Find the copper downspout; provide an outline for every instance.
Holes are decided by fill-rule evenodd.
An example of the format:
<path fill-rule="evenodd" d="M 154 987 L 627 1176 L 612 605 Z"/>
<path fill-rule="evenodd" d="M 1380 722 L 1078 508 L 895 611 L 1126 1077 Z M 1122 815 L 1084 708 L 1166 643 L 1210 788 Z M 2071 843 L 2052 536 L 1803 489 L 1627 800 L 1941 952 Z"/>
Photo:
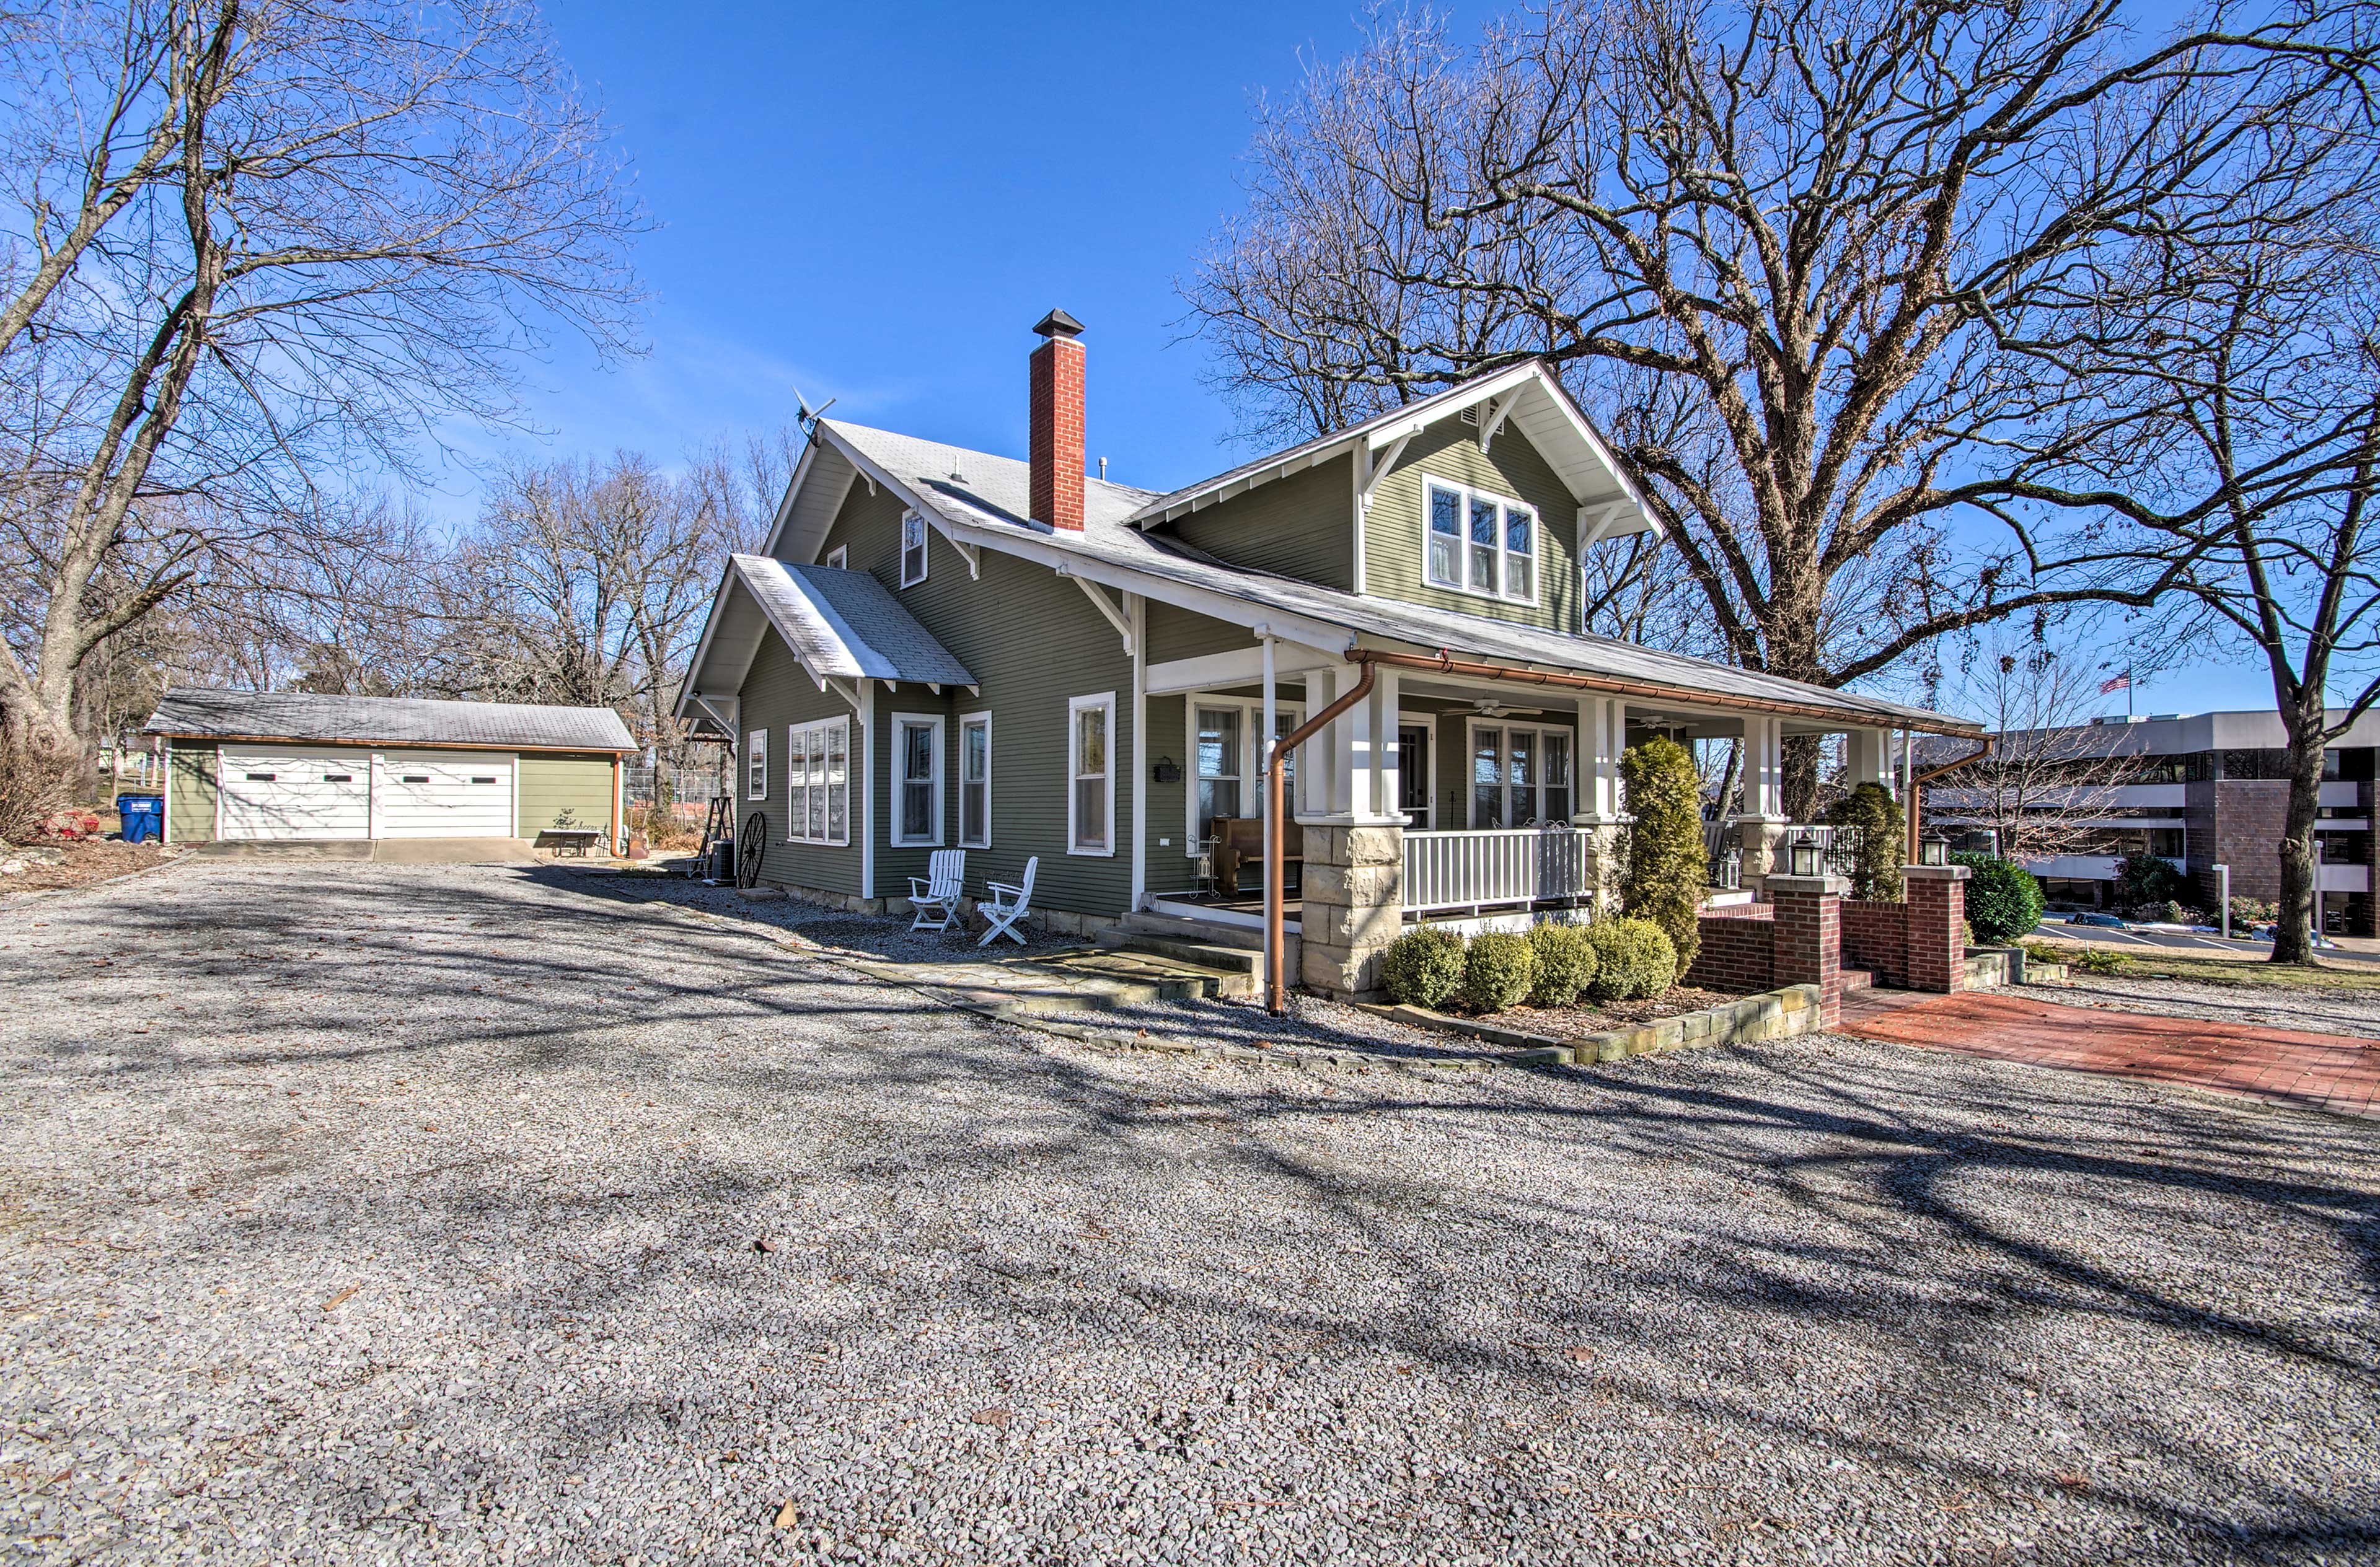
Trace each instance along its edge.
<path fill-rule="evenodd" d="M 1923 787 L 1931 780 L 1981 760 L 1992 753 L 1995 743 L 1994 737 L 1985 736 L 1975 752 L 1949 763 L 1912 775 L 1907 809 L 1905 865 L 1916 865 L 1919 860 Z"/>
<path fill-rule="evenodd" d="M 1356 684 L 1272 746 L 1265 763 L 1267 842 L 1265 853 L 1265 927 L 1267 948 L 1267 997 L 1269 1010 L 1277 1017 L 1285 1011 L 1286 994 L 1283 948 L 1284 814 L 1281 760 L 1285 755 L 1370 693 L 1377 680 L 1371 658 L 1359 651 L 1351 656 L 1365 665 Z"/>

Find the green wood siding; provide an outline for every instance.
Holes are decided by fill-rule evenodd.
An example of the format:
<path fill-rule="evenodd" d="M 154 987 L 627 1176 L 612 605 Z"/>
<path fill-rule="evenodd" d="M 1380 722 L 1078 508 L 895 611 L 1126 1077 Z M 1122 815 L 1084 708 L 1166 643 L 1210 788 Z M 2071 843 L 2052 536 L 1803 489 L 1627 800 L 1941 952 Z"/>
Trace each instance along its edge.
<path fill-rule="evenodd" d="M 217 794 L 216 768 L 218 749 L 210 742 L 186 741 L 170 741 L 166 813 L 168 841 L 176 843 L 201 843 L 213 841 Z"/>
<path fill-rule="evenodd" d="M 1566 632 L 1573 630 L 1578 584 L 1575 547 L 1577 502 L 1528 440 L 1508 425 L 1483 453 L 1477 444 L 1478 428 L 1450 417 L 1415 437 L 1375 490 L 1365 519 L 1366 594 Z M 1424 576 L 1424 475 L 1475 487 L 1535 507 L 1539 521 L 1537 602 L 1533 606 L 1427 585 Z"/>
<path fill-rule="evenodd" d="M 1160 526 L 1160 530 L 1231 564 L 1281 574 L 1344 590 L 1354 587 L 1353 459 L 1351 454 L 1272 481 Z"/>
<path fill-rule="evenodd" d="M 1195 780 L 1196 767 L 1186 734 L 1187 697 L 1178 694 L 1148 699 L 1148 761 L 1152 775 L 1146 784 L 1148 886 L 1152 893 L 1188 888 L 1191 879 L 1184 863 L 1188 853 L 1186 820 L 1187 790 Z M 1154 781 L 1153 771 L 1160 762 L 1169 758 L 1181 772 L 1182 779 L 1167 785 Z M 1171 840 L 1161 847 L 1159 838 Z"/>
<path fill-rule="evenodd" d="M 1213 619 L 1173 605 L 1151 600 L 1147 610 L 1148 658 L 1152 663 L 1254 648 L 1259 645 L 1249 627 Z"/>
<path fill-rule="evenodd" d="M 855 485 L 825 538 L 820 554 L 844 546 L 849 569 L 871 572 L 978 679 L 979 695 L 947 687 L 939 696 L 919 684 L 878 689 L 875 695 L 876 897 L 905 898 L 907 875 L 924 875 L 931 848 L 892 846 L 893 714 L 935 714 L 942 717 L 943 847 L 958 848 L 957 716 L 979 711 L 992 714 L 991 848 L 967 850 L 966 892 L 980 897 L 987 879 L 1015 882 L 1029 856 L 1040 857 L 1034 902 L 1040 907 L 1105 917 L 1120 916 L 1130 905 L 1133 771 L 1131 663 L 1119 635 L 1073 583 L 1040 566 L 988 549 L 980 551 L 980 581 L 941 535 L 929 532 L 927 578 L 905 590 L 899 585 L 898 524 L 905 506 L 889 489 Z M 1067 853 L 1069 699 L 1112 692 L 1115 698 L 1110 764 L 1115 782 L 1111 856 L 1076 856 Z M 767 640 L 805 689 L 816 691 L 773 635 Z M 746 688 L 746 729 L 754 726 L 751 693 L 762 673 L 759 661 Z M 849 891 L 857 891 L 857 854 L 854 848 Z"/>
<path fill-rule="evenodd" d="M 741 733 L 737 736 L 734 779 L 735 818 L 739 835 L 754 811 L 764 814 L 768 825 L 760 876 L 766 881 L 858 897 L 861 893 L 859 763 L 864 741 L 857 714 L 833 691 L 821 691 L 772 628 L 765 632 L 740 692 Z M 843 847 L 788 841 L 786 765 L 788 725 L 846 716 L 850 717 L 850 842 Z M 757 729 L 767 729 L 768 775 L 766 801 L 749 800 L 744 735 Z"/>
<path fill-rule="evenodd" d="M 609 831 L 613 828 L 613 758 L 611 753 L 528 753 L 517 756 L 516 837 L 533 839 L 540 832 L 562 826 Z"/>

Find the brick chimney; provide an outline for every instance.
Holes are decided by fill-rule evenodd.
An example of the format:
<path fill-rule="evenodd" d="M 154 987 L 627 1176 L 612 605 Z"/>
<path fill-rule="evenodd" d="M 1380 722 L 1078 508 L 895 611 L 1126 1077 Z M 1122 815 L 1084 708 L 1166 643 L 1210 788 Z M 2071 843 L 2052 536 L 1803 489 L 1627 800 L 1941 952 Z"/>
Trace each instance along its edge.
<path fill-rule="evenodd" d="M 1032 330 L 1045 340 L 1030 356 L 1029 509 L 1031 519 L 1078 533 L 1083 529 L 1086 443 L 1084 416 L 1085 349 L 1078 340 L 1084 326 L 1062 309 L 1053 309 Z"/>

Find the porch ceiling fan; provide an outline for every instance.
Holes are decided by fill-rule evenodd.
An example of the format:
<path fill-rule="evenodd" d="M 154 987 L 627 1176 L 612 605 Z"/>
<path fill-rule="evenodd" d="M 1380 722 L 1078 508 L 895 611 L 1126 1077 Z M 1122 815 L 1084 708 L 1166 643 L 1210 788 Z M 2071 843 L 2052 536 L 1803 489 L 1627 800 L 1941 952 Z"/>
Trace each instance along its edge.
<path fill-rule="evenodd" d="M 1475 710 L 1478 716 L 1494 718 L 1517 716 L 1540 716 L 1547 710 L 1540 707 L 1508 706 L 1491 696 L 1473 699 Z"/>

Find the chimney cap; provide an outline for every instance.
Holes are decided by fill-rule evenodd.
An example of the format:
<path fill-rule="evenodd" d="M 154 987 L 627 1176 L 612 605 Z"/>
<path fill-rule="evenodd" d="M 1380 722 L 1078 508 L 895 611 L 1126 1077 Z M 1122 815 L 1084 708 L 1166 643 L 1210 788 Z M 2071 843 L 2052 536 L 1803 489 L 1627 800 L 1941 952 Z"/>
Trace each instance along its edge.
<path fill-rule="evenodd" d="M 1031 329 L 1038 335 L 1045 337 L 1061 337 L 1070 339 L 1079 336 L 1085 330 L 1084 325 L 1062 308 L 1053 308 Z"/>

